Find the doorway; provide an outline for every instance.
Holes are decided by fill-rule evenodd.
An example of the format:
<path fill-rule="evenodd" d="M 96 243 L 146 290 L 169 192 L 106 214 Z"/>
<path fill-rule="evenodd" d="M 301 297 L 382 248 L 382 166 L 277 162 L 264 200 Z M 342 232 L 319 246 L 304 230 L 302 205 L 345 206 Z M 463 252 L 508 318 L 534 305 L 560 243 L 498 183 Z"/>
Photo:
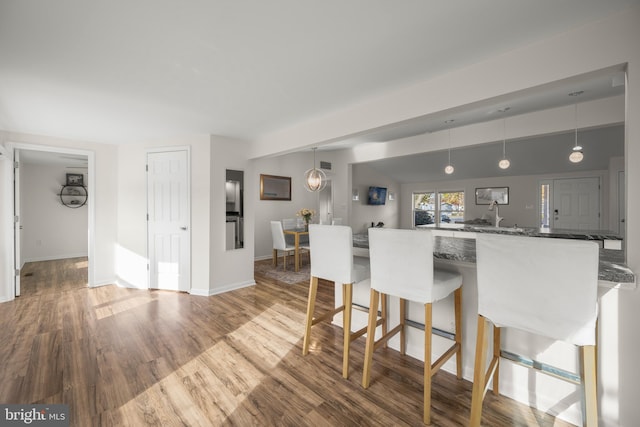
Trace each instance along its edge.
<path fill-rule="evenodd" d="M 320 224 L 332 224 L 333 219 L 333 197 L 332 184 L 331 180 L 327 180 L 326 186 L 318 193 L 319 219 Z"/>
<path fill-rule="evenodd" d="M 95 185 L 94 170 L 94 153 L 89 151 L 56 147 L 50 147 L 20 143 L 8 143 L 7 148 L 13 164 L 11 175 L 11 190 L 5 193 L 2 201 L 7 203 L 14 217 L 12 234 L 13 242 L 8 247 L 11 253 L 11 261 L 13 268 L 13 279 L 7 284 L 6 295 L 11 299 L 21 295 L 20 270 L 26 261 L 37 261 L 76 257 L 88 257 L 88 287 L 95 284 L 95 254 L 94 239 L 95 231 L 94 196 Z M 65 183 L 67 174 L 83 178 L 84 192 L 92 197 L 85 198 L 85 203 L 76 210 L 62 204 L 60 194 Z M 84 219 L 81 223 L 70 218 L 72 210 L 77 217 Z M 59 221 L 68 221 L 64 225 L 60 225 Z M 72 196 L 67 201 L 75 200 Z M 71 234 L 77 237 L 71 238 Z"/>
<path fill-rule="evenodd" d="M 541 225 L 544 228 L 550 227 L 558 229 L 587 230 L 601 230 L 600 199 L 600 177 L 587 177 L 583 178 L 553 179 L 541 182 L 540 189 Z"/>

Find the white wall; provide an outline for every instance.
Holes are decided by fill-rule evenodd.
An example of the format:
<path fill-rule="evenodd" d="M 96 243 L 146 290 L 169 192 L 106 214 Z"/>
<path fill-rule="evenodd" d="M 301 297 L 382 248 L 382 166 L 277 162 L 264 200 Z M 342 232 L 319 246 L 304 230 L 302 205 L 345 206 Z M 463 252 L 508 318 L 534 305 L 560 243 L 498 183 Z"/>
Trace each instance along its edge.
<path fill-rule="evenodd" d="M 210 136 L 211 147 L 210 168 L 210 205 L 209 210 L 210 232 L 210 251 L 208 260 L 210 264 L 210 286 L 208 290 L 209 295 L 225 292 L 234 289 L 255 284 L 253 273 L 254 249 L 254 218 L 256 186 L 252 184 L 254 174 L 252 162 L 247 160 L 245 142 L 218 136 Z M 226 228 L 226 196 L 225 185 L 227 168 L 244 172 L 245 193 L 244 198 L 244 248 L 227 251 L 225 246 Z"/>
<path fill-rule="evenodd" d="M 26 262 L 87 256 L 88 252 L 88 205 L 77 208 L 70 208 L 63 205 L 60 200 L 59 194 L 64 183 L 67 171 L 62 165 L 44 165 L 21 162 L 21 224 L 23 228 L 21 235 L 22 239 L 22 262 Z M 85 183 L 89 182 L 85 173 Z"/>
<path fill-rule="evenodd" d="M 403 202 L 399 184 L 393 180 L 381 174 L 366 164 L 357 164 L 352 166 L 352 188 L 358 190 L 360 200 L 351 202 L 351 211 L 350 222 L 354 233 L 366 233 L 372 222 L 376 224 L 379 222 L 383 222 L 387 228 L 398 228 L 400 224 L 400 207 Z M 368 193 L 369 186 L 387 187 L 387 197 L 385 205 L 367 205 Z M 395 200 L 389 200 L 389 193 L 395 194 Z"/>
<path fill-rule="evenodd" d="M 209 294 L 209 214 L 210 182 L 209 178 L 210 140 L 208 135 L 202 135 L 161 141 L 144 144 L 129 144 L 119 146 L 115 178 L 117 182 L 117 216 L 118 220 L 116 249 L 117 255 L 116 270 L 119 283 L 123 285 L 138 288 L 148 288 L 147 265 L 147 238 L 146 173 L 145 169 L 147 150 L 165 147 L 190 147 L 191 181 L 191 281 L 191 293 Z"/>
<path fill-rule="evenodd" d="M 480 218 L 487 214 L 492 222 L 495 213 L 488 211 L 488 205 L 475 205 L 475 189 L 483 187 L 509 187 L 509 204 L 500 206 L 500 216 L 504 218 L 500 225 L 504 227 L 511 227 L 516 225 L 520 227 L 540 227 L 539 200 L 540 195 L 539 186 L 541 180 L 556 178 L 570 178 L 597 177 L 601 180 L 602 196 L 601 202 L 602 224 L 599 229 L 606 229 L 608 224 L 609 202 L 609 171 L 590 171 L 573 173 L 484 178 L 469 180 L 457 180 L 419 183 L 403 184 L 401 190 L 402 203 L 400 207 L 400 228 L 412 228 L 412 206 L 411 201 L 412 193 L 435 191 L 441 192 L 450 191 L 465 191 L 465 220 Z"/>

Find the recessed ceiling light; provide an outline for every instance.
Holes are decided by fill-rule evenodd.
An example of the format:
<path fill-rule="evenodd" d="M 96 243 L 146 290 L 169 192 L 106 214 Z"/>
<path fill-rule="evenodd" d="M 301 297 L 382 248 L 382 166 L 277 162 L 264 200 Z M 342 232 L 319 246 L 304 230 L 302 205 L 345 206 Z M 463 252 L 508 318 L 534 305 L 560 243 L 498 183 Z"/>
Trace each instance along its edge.
<path fill-rule="evenodd" d="M 569 93 L 568 96 L 578 96 L 584 93 L 584 91 L 580 90 L 581 91 L 577 91 Z"/>

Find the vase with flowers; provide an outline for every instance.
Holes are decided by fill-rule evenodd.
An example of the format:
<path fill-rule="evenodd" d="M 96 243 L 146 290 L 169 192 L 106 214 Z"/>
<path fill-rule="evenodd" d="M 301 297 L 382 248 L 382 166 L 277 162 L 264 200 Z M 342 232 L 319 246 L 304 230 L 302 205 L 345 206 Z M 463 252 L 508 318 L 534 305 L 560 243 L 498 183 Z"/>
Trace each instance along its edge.
<path fill-rule="evenodd" d="M 305 231 L 308 231 L 308 226 L 312 218 L 315 214 L 315 211 L 311 209 L 306 208 L 302 208 L 295 214 L 298 216 L 303 218 L 305 225 Z"/>

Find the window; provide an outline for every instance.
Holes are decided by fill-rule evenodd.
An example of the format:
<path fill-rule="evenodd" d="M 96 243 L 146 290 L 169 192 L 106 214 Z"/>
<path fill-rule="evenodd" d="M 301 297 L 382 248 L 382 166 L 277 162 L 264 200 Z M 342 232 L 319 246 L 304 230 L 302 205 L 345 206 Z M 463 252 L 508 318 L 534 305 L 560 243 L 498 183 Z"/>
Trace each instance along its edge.
<path fill-rule="evenodd" d="M 550 228 L 550 221 L 551 191 L 551 185 L 545 181 L 540 184 L 540 224 L 541 228 Z"/>
<path fill-rule="evenodd" d="M 459 191 L 455 192 L 431 192 L 413 193 L 413 227 L 424 225 L 447 223 L 462 223 L 464 220 L 464 191 Z"/>

